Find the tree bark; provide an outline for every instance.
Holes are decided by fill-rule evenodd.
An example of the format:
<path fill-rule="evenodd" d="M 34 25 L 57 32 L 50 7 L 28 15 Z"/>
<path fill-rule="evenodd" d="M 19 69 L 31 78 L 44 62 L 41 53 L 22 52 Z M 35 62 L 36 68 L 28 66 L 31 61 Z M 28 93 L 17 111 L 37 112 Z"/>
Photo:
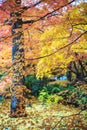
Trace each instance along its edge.
<path fill-rule="evenodd" d="M 12 43 L 12 59 L 13 67 L 12 65 L 13 71 L 12 81 L 13 85 L 12 88 L 11 103 L 11 111 L 10 116 L 13 117 L 19 117 L 26 116 L 25 108 L 24 97 L 23 92 L 24 76 L 24 38 L 22 28 L 22 21 L 21 12 L 17 9 L 19 8 L 20 10 L 21 4 L 21 0 L 15 0 L 15 3 L 17 6 L 16 10 L 10 14 L 12 19 L 15 19 L 13 20 L 12 33 L 12 39 L 13 37 L 12 41 L 13 45 Z"/>

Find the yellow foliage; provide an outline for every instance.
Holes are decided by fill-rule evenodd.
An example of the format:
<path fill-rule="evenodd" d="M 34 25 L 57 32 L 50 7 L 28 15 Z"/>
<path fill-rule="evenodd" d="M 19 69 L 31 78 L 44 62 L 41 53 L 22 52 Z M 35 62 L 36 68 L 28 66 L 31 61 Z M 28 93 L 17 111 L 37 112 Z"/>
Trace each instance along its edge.
<path fill-rule="evenodd" d="M 37 77 L 39 77 L 41 78 L 45 76 L 48 77 L 52 76 L 52 72 L 56 69 L 58 70 L 58 73 L 66 73 L 68 64 L 72 61 L 74 60 L 74 55 L 72 55 L 76 52 L 80 53 L 84 52 L 87 53 L 87 34 L 85 34 L 79 38 L 74 42 L 73 41 L 82 33 L 84 33 L 84 31 L 87 31 L 87 17 L 85 17 L 87 13 L 87 3 L 81 3 L 81 4 L 74 6 L 66 12 L 65 13 L 64 15 L 66 19 L 66 22 L 64 22 L 59 25 L 57 25 L 53 27 L 47 28 L 47 30 L 41 35 L 40 44 L 41 50 L 40 54 L 41 56 L 48 55 L 44 59 L 40 59 L 38 64 L 37 65 Z M 66 46 L 71 43 L 73 42 L 73 44 L 69 46 Z M 48 56 L 49 54 L 51 56 Z M 62 48 L 64 49 L 59 49 Z"/>

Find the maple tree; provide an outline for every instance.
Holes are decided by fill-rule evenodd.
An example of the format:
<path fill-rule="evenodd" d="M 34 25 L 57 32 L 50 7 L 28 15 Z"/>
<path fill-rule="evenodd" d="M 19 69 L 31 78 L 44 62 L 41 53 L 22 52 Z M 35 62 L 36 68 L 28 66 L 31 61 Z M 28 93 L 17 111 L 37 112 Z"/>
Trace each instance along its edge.
<path fill-rule="evenodd" d="M 0 11 L 2 15 L 0 16 L 1 22 L 1 28 L 0 32 L 2 32 L 1 35 L 0 40 L 1 44 L 0 47 L 2 51 L 1 59 L 0 64 L 1 69 L 4 70 L 9 68 L 9 64 L 10 62 L 10 74 L 12 77 L 12 91 L 11 102 L 12 106 L 11 111 L 11 116 L 13 117 L 22 116 L 26 116 L 24 99 L 24 95 L 23 95 L 25 87 L 24 84 L 24 76 L 28 74 L 30 71 L 28 73 L 26 68 L 29 66 L 35 67 L 36 65 L 36 69 L 37 77 L 41 78 L 45 76 L 49 77 L 52 76 L 52 72 L 55 70 L 64 74 L 67 70 L 67 65 L 76 58 L 72 55 L 76 52 L 82 53 L 79 50 L 79 45 L 75 44 L 77 47 L 77 49 L 74 48 L 73 43 L 77 43 L 77 39 L 81 47 L 81 51 L 84 52 L 87 45 L 86 42 L 86 32 L 87 34 L 86 25 L 86 20 L 87 20 L 84 16 L 86 13 L 86 3 L 82 3 L 79 5 L 75 6 L 71 4 L 75 1 L 74 0 L 70 1 L 66 0 L 55 0 L 49 1 L 51 0 L 43 0 L 37 1 L 28 0 L 24 1 L 18 0 L 7 0 L 1 4 Z M 11 47 L 12 49 L 12 62 L 11 59 Z M 79 9 L 82 11 L 82 15 L 79 13 Z M 86 53 L 84 53 L 84 58 L 86 55 Z M 83 40 L 84 38 L 84 43 L 82 42 Z M 85 49 L 84 47 L 83 43 L 84 45 L 85 43 Z M 9 58 L 9 63 L 8 62 L 7 58 L 8 60 Z M 79 16 L 78 18 L 76 17 Z M 12 40 L 12 45 L 11 43 Z M 36 60 L 38 59 L 39 61 Z"/>

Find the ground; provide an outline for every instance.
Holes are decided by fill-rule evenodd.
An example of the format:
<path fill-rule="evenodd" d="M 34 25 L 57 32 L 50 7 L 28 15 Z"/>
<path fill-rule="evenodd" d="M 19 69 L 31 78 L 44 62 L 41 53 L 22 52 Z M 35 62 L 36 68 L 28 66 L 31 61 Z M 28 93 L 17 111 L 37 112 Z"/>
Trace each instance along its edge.
<path fill-rule="evenodd" d="M 73 106 L 65 106 L 61 104 L 55 105 L 49 105 L 38 103 L 40 102 L 33 103 L 31 107 L 27 107 L 26 105 L 26 109 L 28 116 L 23 118 L 11 118 L 9 117 L 9 113 L 10 101 L 6 100 L 4 103 L 0 105 L 0 130 L 87 130 L 87 111 L 82 111 L 79 115 L 80 109 L 72 107 Z"/>

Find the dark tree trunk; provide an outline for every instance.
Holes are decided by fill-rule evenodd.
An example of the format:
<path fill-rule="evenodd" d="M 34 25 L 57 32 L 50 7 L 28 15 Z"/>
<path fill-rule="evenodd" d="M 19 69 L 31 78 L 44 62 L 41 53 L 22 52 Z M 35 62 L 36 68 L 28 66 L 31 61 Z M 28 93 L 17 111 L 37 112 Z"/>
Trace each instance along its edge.
<path fill-rule="evenodd" d="M 71 72 L 72 66 L 72 62 L 70 62 L 68 66 L 68 70 L 66 74 L 68 80 L 71 81 L 72 81 L 72 70 Z"/>
<path fill-rule="evenodd" d="M 22 27 L 22 23 L 21 12 L 19 12 L 18 7 L 20 10 L 21 4 L 21 0 L 15 0 L 15 4 L 17 4 L 17 8 L 18 6 L 17 10 L 11 13 L 11 18 L 14 19 L 12 29 L 12 34 L 13 38 L 12 43 L 13 43 L 12 48 L 12 59 L 13 67 L 12 65 L 13 71 L 12 81 L 13 85 L 12 88 L 11 103 L 11 111 L 10 116 L 13 117 L 19 117 L 26 116 L 25 110 L 25 106 L 24 99 L 23 91 L 22 87 L 23 89 L 24 79 L 24 41 Z"/>
<path fill-rule="evenodd" d="M 72 74 L 71 70 L 68 70 L 66 74 L 68 80 L 71 81 L 72 81 Z"/>
<path fill-rule="evenodd" d="M 79 60 L 79 64 L 81 67 L 81 71 L 84 78 L 85 76 L 86 78 L 87 74 L 86 70 L 81 60 Z"/>
<path fill-rule="evenodd" d="M 76 61 L 78 62 L 74 61 L 70 62 L 68 66 L 68 68 L 67 77 L 69 81 L 72 81 L 73 77 L 72 78 L 72 74 L 73 72 L 75 76 L 73 82 L 81 81 L 86 82 L 87 82 L 86 77 L 87 77 L 86 70 L 86 69 L 83 64 L 81 60 Z"/>

